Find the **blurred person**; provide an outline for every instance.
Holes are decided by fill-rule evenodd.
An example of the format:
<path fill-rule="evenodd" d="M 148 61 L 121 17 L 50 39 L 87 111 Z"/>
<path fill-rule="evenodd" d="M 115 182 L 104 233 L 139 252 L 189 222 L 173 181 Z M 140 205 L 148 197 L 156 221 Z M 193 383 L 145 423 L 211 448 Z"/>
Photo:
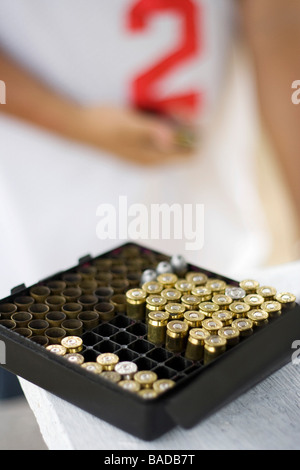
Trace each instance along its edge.
<path fill-rule="evenodd" d="M 212 270 L 232 274 L 242 269 L 263 264 L 268 256 L 270 236 L 257 189 L 254 157 L 257 132 L 259 126 L 255 77 L 263 117 L 274 143 L 296 206 L 300 210 L 298 139 L 298 111 L 290 105 L 290 85 L 298 74 L 297 51 L 300 7 L 296 1 L 271 0 L 154 0 L 118 0 L 102 3 L 97 0 L 54 0 L 42 3 L 38 0 L 0 0 L 0 79 L 6 83 L 7 101 L 0 109 L 1 180 L 0 185 L 1 239 L 1 294 L 8 294 L 8 287 L 19 282 L 35 282 L 44 276 L 76 264 L 76 257 L 87 253 L 98 254 L 125 240 L 98 240 L 96 234 L 98 204 L 111 203 L 117 208 L 119 195 L 127 196 L 128 204 L 141 203 L 150 209 L 152 203 L 204 204 L 205 224 L 195 229 L 204 231 L 204 247 L 196 252 L 185 252 L 185 240 L 141 240 L 142 243 L 164 252 L 184 254 L 189 261 Z M 197 144 L 192 148 L 179 145 L 177 141 L 180 125 L 197 133 Z M 244 41 L 250 48 L 252 62 L 245 56 L 241 45 Z"/>

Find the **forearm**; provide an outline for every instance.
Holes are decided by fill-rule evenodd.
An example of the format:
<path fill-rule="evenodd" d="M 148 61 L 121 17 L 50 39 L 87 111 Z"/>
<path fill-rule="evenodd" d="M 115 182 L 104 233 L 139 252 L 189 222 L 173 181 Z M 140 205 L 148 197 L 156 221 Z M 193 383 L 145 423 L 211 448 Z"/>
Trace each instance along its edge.
<path fill-rule="evenodd" d="M 33 124 L 61 135 L 70 138 L 78 138 L 80 115 L 81 111 L 80 106 L 64 98 L 50 89 L 0 51 L 0 79 L 4 81 L 6 85 L 6 104 L 0 106 L 0 111 L 25 120 Z"/>
<path fill-rule="evenodd" d="M 35 125 L 60 135 L 65 138 L 80 142 L 110 154 L 114 154 L 124 160 L 144 165 L 165 163 L 167 159 L 174 161 L 192 155 L 192 149 L 179 147 L 176 142 L 176 129 L 164 120 L 157 116 L 150 116 L 141 112 L 124 107 L 102 106 L 81 106 L 56 93 L 8 58 L 0 52 L 0 79 L 5 82 L 7 91 L 6 104 L 0 106 L 0 111 L 30 122 Z"/>
<path fill-rule="evenodd" d="M 300 106 L 295 106 L 292 102 L 292 84 L 295 80 L 300 79 L 300 6 L 298 1 L 290 0 L 242 0 L 241 4 L 243 13 L 246 36 L 252 52 L 256 71 L 258 91 L 262 117 L 264 125 L 271 138 L 281 167 L 299 216 L 300 224 L 300 186 L 299 182 L 300 168 Z"/>

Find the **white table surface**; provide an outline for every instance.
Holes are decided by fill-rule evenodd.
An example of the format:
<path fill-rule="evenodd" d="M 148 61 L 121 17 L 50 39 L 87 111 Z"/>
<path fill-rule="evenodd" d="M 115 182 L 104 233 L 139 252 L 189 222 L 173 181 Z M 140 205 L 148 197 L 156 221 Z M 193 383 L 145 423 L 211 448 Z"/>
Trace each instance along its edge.
<path fill-rule="evenodd" d="M 147 450 L 256 449 L 300 449 L 300 366 L 291 363 L 274 373 L 262 382 L 216 413 L 189 430 L 185 430 L 177 427 L 158 439 L 151 442 L 140 440 L 97 418 L 23 379 L 20 382 L 30 406 L 34 413 L 46 444 L 50 450 Z M 281 291 L 292 291 L 300 300 L 300 261 L 290 264 L 273 267 L 255 272 L 239 273 L 235 279 L 255 278 L 263 284 L 272 285 Z"/>

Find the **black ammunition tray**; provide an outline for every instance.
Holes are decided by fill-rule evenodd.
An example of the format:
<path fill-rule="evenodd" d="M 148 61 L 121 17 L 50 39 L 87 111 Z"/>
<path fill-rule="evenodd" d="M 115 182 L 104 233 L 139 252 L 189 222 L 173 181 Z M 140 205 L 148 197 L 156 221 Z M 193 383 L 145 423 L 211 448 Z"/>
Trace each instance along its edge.
<path fill-rule="evenodd" d="M 151 400 L 146 400 L 134 393 L 128 391 L 113 383 L 70 362 L 15 332 L 0 324 L 0 340 L 4 342 L 6 347 L 6 363 L 2 367 L 92 414 L 144 440 L 153 440 L 177 425 L 186 428 L 190 428 L 207 416 L 218 409 L 291 360 L 291 344 L 300 334 L 300 309 L 297 303 L 294 307 L 287 309 L 277 318 L 271 319 L 265 327 L 256 329 L 252 335 L 241 339 L 239 343 L 208 364 L 187 360 L 182 353 L 174 354 L 162 347 L 158 347 L 147 340 L 147 327 L 144 321 L 135 321 L 128 317 L 125 312 L 119 312 L 109 321 L 102 322 L 91 330 L 82 332 L 84 361 L 95 361 L 99 354 L 112 351 L 118 355 L 121 361 L 134 361 L 140 370 L 154 370 L 159 378 L 170 378 L 176 382 L 175 387 Z M 158 262 L 169 258 L 139 245 L 129 243 L 95 258 L 88 256 L 80 260 L 78 265 L 66 271 L 58 273 L 35 284 L 44 285 L 50 280 L 61 279 L 62 274 L 76 272 L 80 267 L 92 265 L 96 260 L 107 257 L 116 259 L 122 255 L 122 250 L 131 246 L 137 247 L 144 258 L 144 269 L 153 267 L 153 261 Z M 23 285 L 12 290 L 11 295 L 1 300 L 0 304 L 14 302 L 16 296 L 29 295 L 30 288 Z M 201 271 L 211 278 L 219 278 L 236 287 L 239 282 L 189 264 L 189 271 Z M 152 262 L 147 266 L 147 258 Z"/>

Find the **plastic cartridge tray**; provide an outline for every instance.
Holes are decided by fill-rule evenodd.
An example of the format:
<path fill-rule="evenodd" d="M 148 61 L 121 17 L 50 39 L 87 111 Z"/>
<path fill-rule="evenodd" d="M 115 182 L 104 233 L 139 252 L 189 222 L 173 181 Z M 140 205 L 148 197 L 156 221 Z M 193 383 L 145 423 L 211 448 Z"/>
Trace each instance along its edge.
<path fill-rule="evenodd" d="M 256 329 L 251 336 L 241 339 L 239 343 L 206 365 L 201 362 L 193 362 L 186 359 L 184 353 L 174 354 L 162 347 L 157 347 L 147 340 L 147 324 L 143 321 L 134 321 L 127 316 L 125 311 L 116 313 L 112 320 L 102 322 L 96 327 L 82 333 L 83 345 L 82 353 L 86 361 L 95 361 L 100 353 L 115 352 L 121 361 L 132 361 L 137 364 L 139 370 L 151 370 L 156 372 L 158 378 L 168 378 L 177 382 L 174 387 L 150 400 L 146 400 L 138 395 L 122 388 L 118 385 L 75 364 L 10 329 L 0 324 L 0 340 L 4 342 L 6 347 L 6 363 L 1 366 L 92 414 L 144 440 L 153 440 L 177 425 L 186 428 L 190 428 L 210 414 L 218 409 L 288 362 L 291 357 L 291 344 L 300 332 L 300 308 L 296 303 L 292 308 L 284 309 L 282 315 L 269 321 L 265 327 Z M 61 279 L 64 274 L 76 272 L 86 267 L 93 266 L 102 258 L 121 259 L 125 250 L 132 247 L 139 252 L 142 270 L 155 267 L 161 260 L 169 260 L 166 256 L 138 245 L 129 243 L 95 258 L 88 256 L 80 259 L 78 265 L 39 282 L 35 285 L 44 285 L 50 281 Z M 238 282 L 189 264 L 188 271 L 201 271 L 211 278 L 219 278 L 231 285 L 238 286 Z M 15 297 L 29 294 L 30 289 L 22 285 L 12 290 L 11 296 L 1 300 L 0 304 L 14 302 Z"/>

